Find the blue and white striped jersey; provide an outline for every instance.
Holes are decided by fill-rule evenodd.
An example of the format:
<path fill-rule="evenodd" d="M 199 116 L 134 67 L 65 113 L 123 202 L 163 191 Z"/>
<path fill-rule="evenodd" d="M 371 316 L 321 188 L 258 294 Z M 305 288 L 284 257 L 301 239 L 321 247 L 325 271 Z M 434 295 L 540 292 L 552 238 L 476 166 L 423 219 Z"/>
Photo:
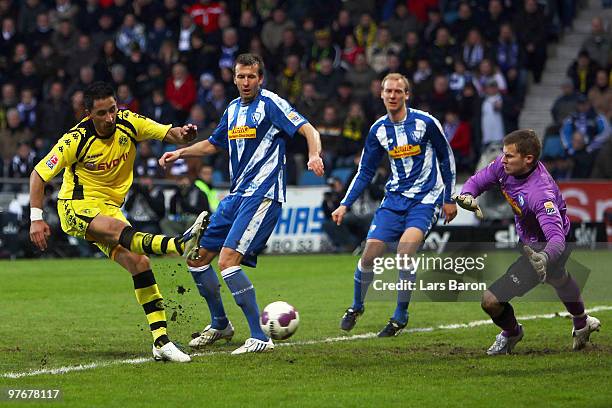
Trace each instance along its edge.
<path fill-rule="evenodd" d="M 213 145 L 229 150 L 230 162 L 230 194 L 242 196 L 259 196 L 266 197 L 281 203 L 285 201 L 286 186 L 285 163 L 285 145 L 284 134 L 292 137 L 299 128 L 308 122 L 283 99 L 272 92 L 262 89 L 254 100 L 247 104 L 242 104 L 240 98 L 234 99 L 227 107 L 217 127 L 208 139 Z"/>
<path fill-rule="evenodd" d="M 347 191 L 342 204 L 350 207 L 371 181 L 381 160 L 386 153 L 389 157 L 391 173 L 386 185 L 386 196 L 381 205 L 392 209 L 400 205 L 396 195 L 416 200 L 426 204 L 443 203 L 450 203 L 455 183 L 456 173 L 453 153 L 444 135 L 439 121 L 426 112 L 414 109 L 408 109 L 407 117 L 403 121 L 395 123 L 386 115 L 378 119 L 371 127 L 365 142 L 358 170 Z"/>

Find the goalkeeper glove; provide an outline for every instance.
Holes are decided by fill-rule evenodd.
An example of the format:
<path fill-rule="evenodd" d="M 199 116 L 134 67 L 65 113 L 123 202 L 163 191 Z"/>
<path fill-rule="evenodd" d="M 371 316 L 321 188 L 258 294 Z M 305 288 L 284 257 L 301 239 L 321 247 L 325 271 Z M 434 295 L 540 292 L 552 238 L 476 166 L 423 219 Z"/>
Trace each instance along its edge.
<path fill-rule="evenodd" d="M 458 194 L 460 195 L 455 194 L 451 198 L 462 208 L 475 213 L 476 217 L 482 220 L 484 217 L 483 213 L 476 200 L 472 195 L 468 194 Z"/>
<path fill-rule="evenodd" d="M 546 281 L 546 269 L 548 261 L 548 255 L 544 252 L 536 252 L 528 246 L 524 246 L 524 250 L 527 256 L 527 258 L 540 278 L 540 282 L 543 283 Z"/>

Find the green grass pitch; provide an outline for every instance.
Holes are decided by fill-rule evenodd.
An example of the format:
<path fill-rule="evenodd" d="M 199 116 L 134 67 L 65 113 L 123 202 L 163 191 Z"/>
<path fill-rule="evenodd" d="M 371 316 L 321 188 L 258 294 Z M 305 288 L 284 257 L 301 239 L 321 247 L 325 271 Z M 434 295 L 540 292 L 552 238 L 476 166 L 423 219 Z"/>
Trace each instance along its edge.
<path fill-rule="evenodd" d="M 593 344 L 582 352 L 571 352 L 571 320 L 563 317 L 524 320 L 525 336 L 513 355 L 491 358 L 483 354 L 499 330 L 491 325 L 441 330 L 440 326 L 486 319 L 478 302 L 442 303 L 415 301 L 410 306 L 410 328 L 434 328 L 426 331 L 412 331 L 391 339 L 367 338 L 322 342 L 326 339 L 347 336 L 338 330 L 339 318 L 352 299 L 352 275 L 357 258 L 349 256 L 314 255 L 306 256 L 261 256 L 258 269 L 247 269 L 256 289 L 260 307 L 276 300 L 286 300 L 300 310 L 301 322 L 297 334 L 288 341 L 294 346 L 279 346 L 272 354 L 233 356 L 228 354 L 248 337 L 247 324 L 224 285 L 222 291 L 228 314 L 237 331 L 232 343 L 216 345 L 186 365 L 141 361 L 150 357 L 151 338 L 142 309 L 136 302 L 129 274 L 108 260 L 51 260 L 0 262 L 0 389 L 62 389 L 62 401 L 41 403 L 0 401 L 0 406 L 161 406 L 174 407 L 203 406 L 368 406 L 499 407 L 534 406 L 612 407 L 612 309 L 593 313 L 602 321 L 602 331 L 592 336 Z M 166 301 L 170 338 L 186 345 L 192 332 L 208 324 L 209 314 L 180 258 L 154 259 L 156 277 Z M 351 336 L 380 331 L 394 309 L 393 301 L 371 301 Z M 518 316 L 539 315 L 563 311 L 561 302 L 517 302 L 514 307 Z M 611 286 L 599 284 L 584 292 L 587 307 L 612 306 Z M 612 254 L 599 251 L 595 257 L 586 251 L 579 256 L 598 259 L 609 270 Z M 82 365 L 92 364 L 91 368 L 54 375 L 45 370 Z M 6 373 L 23 373 L 43 369 L 43 374 L 8 379 Z"/>

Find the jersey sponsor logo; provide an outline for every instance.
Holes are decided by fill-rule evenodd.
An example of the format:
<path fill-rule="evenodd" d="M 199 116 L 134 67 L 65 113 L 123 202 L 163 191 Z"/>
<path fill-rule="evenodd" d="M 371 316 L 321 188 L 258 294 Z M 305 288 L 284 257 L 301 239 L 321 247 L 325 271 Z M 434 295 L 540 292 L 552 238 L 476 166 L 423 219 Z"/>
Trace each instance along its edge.
<path fill-rule="evenodd" d="M 46 164 L 52 171 L 59 161 L 58 156 L 54 154 L 46 161 Z"/>
<path fill-rule="evenodd" d="M 509 203 L 514 213 L 519 216 L 522 216 L 522 211 L 520 207 L 516 201 L 504 190 L 502 188 L 502 193 L 507 202 Z"/>
<path fill-rule="evenodd" d="M 256 138 L 256 128 L 252 128 L 247 126 L 238 126 L 233 129 L 229 129 L 228 136 L 230 140 L 241 139 L 252 139 Z"/>
<path fill-rule="evenodd" d="M 399 159 L 417 155 L 421 153 L 421 149 L 420 145 L 413 145 L 409 144 L 407 145 L 397 146 L 389 151 L 389 155 L 394 159 Z"/>
<path fill-rule="evenodd" d="M 287 114 L 287 118 L 294 124 L 296 124 L 302 121 L 302 117 L 294 111 L 291 112 Z"/>
<path fill-rule="evenodd" d="M 546 214 L 551 215 L 556 213 L 556 209 L 553 202 L 552 201 L 548 201 L 544 203 L 544 206 Z"/>
<path fill-rule="evenodd" d="M 89 170 L 107 171 L 113 168 L 118 166 L 122 162 L 127 161 L 128 157 L 128 153 L 124 153 L 117 158 L 111 160 L 107 162 L 102 162 L 98 163 L 92 162 L 86 162 L 84 165 L 85 168 Z"/>

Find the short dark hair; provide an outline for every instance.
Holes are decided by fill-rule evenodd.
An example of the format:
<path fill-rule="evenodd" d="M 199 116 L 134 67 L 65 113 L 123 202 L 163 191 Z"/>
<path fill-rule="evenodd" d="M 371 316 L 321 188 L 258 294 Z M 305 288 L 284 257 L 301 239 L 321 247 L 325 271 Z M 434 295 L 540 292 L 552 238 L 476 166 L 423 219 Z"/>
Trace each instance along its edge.
<path fill-rule="evenodd" d="M 109 83 L 101 81 L 97 81 L 90 85 L 84 92 L 84 104 L 86 109 L 91 111 L 95 100 L 104 99 L 110 97 L 116 98 L 114 89 Z"/>
<path fill-rule="evenodd" d="M 244 53 L 239 55 L 238 55 L 235 61 L 234 66 L 234 72 L 235 74 L 235 69 L 238 64 L 248 66 L 258 65 L 258 72 L 259 76 L 263 76 L 265 68 L 263 59 L 259 55 L 251 53 Z"/>
<path fill-rule="evenodd" d="M 540 158 L 542 147 L 542 145 L 539 137 L 535 131 L 531 129 L 520 129 L 512 132 L 505 136 L 503 142 L 504 145 L 516 144 L 517 152 L 523 156 L 530 155 L 534 155 L 534 162 Z"/>

